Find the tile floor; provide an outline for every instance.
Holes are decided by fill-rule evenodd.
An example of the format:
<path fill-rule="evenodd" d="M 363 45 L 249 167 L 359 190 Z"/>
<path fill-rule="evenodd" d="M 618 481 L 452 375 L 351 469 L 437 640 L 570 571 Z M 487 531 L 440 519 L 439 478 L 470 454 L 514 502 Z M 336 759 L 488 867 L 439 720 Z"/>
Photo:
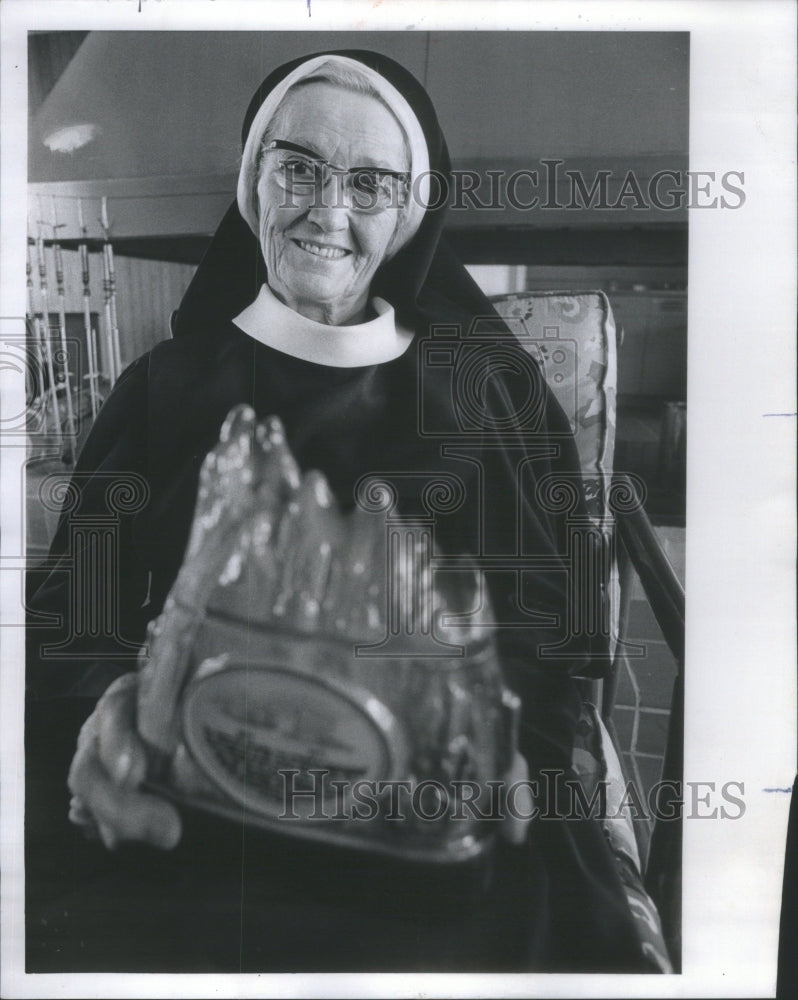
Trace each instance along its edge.
<path fill-rule="evenodd" d="M 626 641 L 639 645 L 643 649 L 630 649 L 630 654 L 621 660 L 614 710 L 612 716 L 624 765 L 645 798 L 653 785 L 660 779 L 667 742 L 673 684 L 677 671 L 677 664 L 666 643 L 645 597 L 639 580 L 634 580 Z M 665 481 L 659 461 L 659 413 L 619 406 L 615 468 L 641 475 L 649 488 L 646 507 L 665 552 L 683 586 L 685 581 L 684 493 Z"/>
<path fill-rule="evenodd" d="M 632 655 L 621 658 L 615 705 L 612 716 L 625 765 L 645 796 L 659 779 L 666 746 L 673 684 L 677 671 L 677 664 L 665 641 L 642 591 L 639 581 L 635 580 L 627 641 L 641 646 L 643 650 L 631 650 Z M 655 525 L 655 530 L 675 571 L 684 586 L 685 544 L 685 528 Z"/>

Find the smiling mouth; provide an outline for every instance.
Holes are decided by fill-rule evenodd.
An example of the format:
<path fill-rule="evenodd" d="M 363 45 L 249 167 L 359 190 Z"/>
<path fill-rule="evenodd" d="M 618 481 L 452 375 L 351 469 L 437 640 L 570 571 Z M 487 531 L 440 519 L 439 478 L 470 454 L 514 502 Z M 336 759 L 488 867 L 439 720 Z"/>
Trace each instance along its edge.
<path fill-rule="evenodd" d="M 294 239 L 293 242 L 305 251 L 323 259 L 334 260 L 340 259 L 351 254 L 349 250 L 337 247 L 323 246 L 311 242 L 298 239 Z"/>

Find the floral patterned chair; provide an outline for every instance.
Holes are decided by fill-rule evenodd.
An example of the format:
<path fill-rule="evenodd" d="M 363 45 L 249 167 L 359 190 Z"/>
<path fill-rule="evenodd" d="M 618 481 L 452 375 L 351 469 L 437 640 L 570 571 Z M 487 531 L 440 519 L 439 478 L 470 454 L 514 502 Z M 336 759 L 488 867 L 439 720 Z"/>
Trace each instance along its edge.
<path fill-rule="evenodd" d="M 602 291 L 516 293 L 494 297 L 492 303 L 523 346 L 539 362 L 549 386 L 570 420 L 582 469 L 584 497 L 590 520 L 602 537 L 605 550 L 601 584 L 609 594 L 608 634 L 611 661 L 602 681 L 584 681 L 587 698 L 573 756 L 573 768 L 589 795 L 602 779 L 608 784 L 608 817 L 620 810 L 618 817 L 601 821 L 618 863 L 619 872 L 640 936 L 641 947 L 658 970 L 668 972 L 678 967 L 680 944 L 680 826 L 675 822 L 656 824 L 650 846 L 647 823 L 633 822 L 630 808 L 617 810 L 628 781 L 621 764 L 611 718 L 619 658 L 623 653 L 630 585 L 635 571 L 639 576 L 650 605 L 680 666 L 683 661 L 684 625 L 684 594 L 642 507 L 645 485 L 633 476 L 614 474 L 618 336 L 609 300 Z M 681 674 L 674 691 L 669 744 L 663 777 L 681 779 Z"/>

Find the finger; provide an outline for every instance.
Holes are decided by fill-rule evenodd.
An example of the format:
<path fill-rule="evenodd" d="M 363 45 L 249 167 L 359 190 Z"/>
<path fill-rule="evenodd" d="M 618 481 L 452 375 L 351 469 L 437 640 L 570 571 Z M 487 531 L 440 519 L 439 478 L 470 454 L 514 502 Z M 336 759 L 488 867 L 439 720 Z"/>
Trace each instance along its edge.
<path fill-rule="evenodd" d="M 502 833 L 505 839 L 512 845 L 519 846 L 525 842 L 534 806 L 534 801 L 529 782 L 529 773 L 527 763 L 520 753 L 516 752 L 511 768 L 505 778 L 505 789 L 513 788 L 512 805 L 512 813 L 508 807 L 508 800 L 505 796 L 505 817 L 502 827 Z"/>
<path fill-rule="evenodd" d="M 77 794 L 71 797 L 68 817 L 70 822 L 79 827 L 85 838 L 92 841 L 100 839 L 109 850 L 114 850 L 118 844 L 118 838 L 112 828 L 106 824 L 97 822 L 84 802 Z"/>
<path fill-rule="evenodd" d="M 164 849 L 170 849 L 176 845 L 182 832 L 180 818 L 174 806 L 164 800 L 152 795 L 119 788 L 108 776 L 97 755 L 87 755 L 81 763 L 80 773 L 81 781 L 92 790 L 88 795 L 84 793 L 88 806 L 97 820 L 101 835 L 105 826 L 118 840 L 141 840 Z"/>
<path fill-rule="evenodd" d="M 120 842 L 115 831 L 109 826 L 103 823 L 97 823 L 97 830 L 104 845 L 108 850 L 115 850 Z"/>
<path fill-rule="evenodd" d="M 97 841 L 101 839 L 97 826 L 93 823 L 84 825 L 82 824 L 76 824 L 78 827 L 83 838 L 88 841 L 93 842 Z"/>
<path fill-rule="evenodd" d="M 84 725 L 79 736 L 76 752 L 71 762 L 67 778 L 67 785 L 75 798 L 88 810 L 87 798 L 83 795 L 83 777 L 84 762 L 87 756 L 97 752 L 97 721 L 96 712 Z"/>
<path fill-rule="evenodd" d="M 98 721 L 96 709 L 83 724 L 78 736 L 77 745 L 79 749 L 87 743 L 91 742 L 96 738 L 98 726 Z"/>
<path fill-rule="evenodd" d="M 106 845 L 110 847 L 124 840 L 140 840 L 164 849 L 172 848 L 178 843 L 182 832 L 179 814 L 171 804 L 154 796 L 121 788 L 112 780 L 99 758 L 96 746 L 88 744 L 76 753 L 69 775 L 69 786 L 84 808 L 93 818 Z"/>
<path fill-rule="evenodd" d="M 78 796 L 73 796 L 71 800 L 68 817 L 70 822 L 74 825 L 80 828 L 82 834 L 86 840 L 93 841 L 99 839 L 100 835 L 96 824 L 93 818 Z"/>
<path fill-rule="evenodd" d="M 69 808 L 69 817 L 70 821 L 78 825 L 88 825 L 93 824 L 93 817 L 79 796 L 72 796 Z"/>
<path fill-rule="evenodd" d="M 106 692 L 98 706 L 96 713 L 98 717 L 98 752 L 103 765 L 113 780 L 122 788 L 137 788 L 145 778 L 147 770 L 147 757 L 145 745 L 138 734 L 136 724 L 137 703 L 136 696 L 137 688 L 136 675 L 130 674 L 130 682 L 124 678 L 125 684 L 116 684 Z"/>

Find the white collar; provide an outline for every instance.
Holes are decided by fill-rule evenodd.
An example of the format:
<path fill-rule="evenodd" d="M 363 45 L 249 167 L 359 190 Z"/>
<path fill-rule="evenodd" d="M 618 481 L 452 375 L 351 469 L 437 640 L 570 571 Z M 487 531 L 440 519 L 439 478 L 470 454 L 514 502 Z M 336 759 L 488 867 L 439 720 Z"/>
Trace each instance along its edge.
<path fill-rule="evenodd" d="M 343 368 L 368 366 L 394 360 L 406 351 L 413 337 L 413 333 L 397 326 L 393 307 L 383 299 L 376 297 L 370 303 L 377 315 L 373 320 L 360 324 L 348 326 L 333 326 L 320 323 L 303 316 L 280 302 L 264 282 L 255 300 L 232 320 L 243 332 L 267 346 L 300 359 L 331 367 Z"/>

